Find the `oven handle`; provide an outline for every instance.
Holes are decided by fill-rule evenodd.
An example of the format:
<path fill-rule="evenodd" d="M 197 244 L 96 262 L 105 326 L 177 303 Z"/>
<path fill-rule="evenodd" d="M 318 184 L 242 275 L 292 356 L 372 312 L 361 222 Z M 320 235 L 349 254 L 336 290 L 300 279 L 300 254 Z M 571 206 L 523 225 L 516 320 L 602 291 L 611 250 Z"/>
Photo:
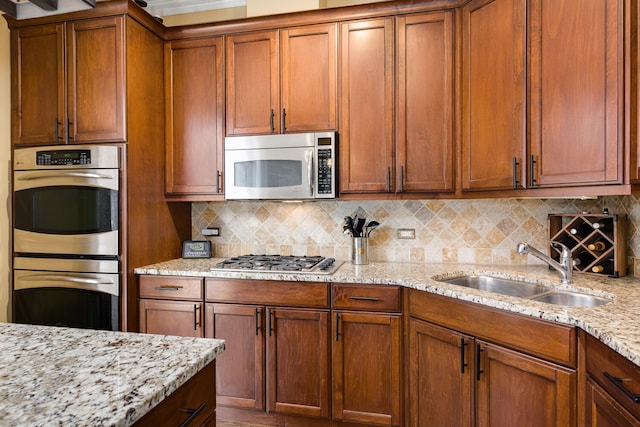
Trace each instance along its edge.
<path fill-rule="evenodd" d="M 308 168 L 309 190 L 309 197 L 313 197 L 314 195 L 314 157 L 313 152 L 311 152 L 308 158 Z"/>
<path fill-rule="evenodd" d="M 112 176 L 94 173 L 82 172 L 72 172 L 58 171 L 58 172 L 47 174 L 38 174 L 24 175 L 17 178 L 18 181 L 30 181 L 34 180 L 54 178 L 65 177 L 79 177 L 83 178 L 104 179 L 114 179 Z"/>
<path fill-rule="evenodd" d="M 117 286 L 113 289 L 114 285 L 117 285 L 116 281 L 108 278 L 90 277 L 76 276 L 68 274 L 28 274 L 20 277 L 16 282 L 47 282 L 58 283 L 59 286 L 66 287 L 77 287 L 82 289 L 95 290 L 101 292 L 108 293 L 117 296 L 119 295 L 119 290 Z M 29 288 L 31 286 L 16 284 L 15 288 L 16 290 Z M 36 285 L 36 287 L 47 287 L 47 285 Z M 76 284 L 74 286 L 70 284 Z"/>

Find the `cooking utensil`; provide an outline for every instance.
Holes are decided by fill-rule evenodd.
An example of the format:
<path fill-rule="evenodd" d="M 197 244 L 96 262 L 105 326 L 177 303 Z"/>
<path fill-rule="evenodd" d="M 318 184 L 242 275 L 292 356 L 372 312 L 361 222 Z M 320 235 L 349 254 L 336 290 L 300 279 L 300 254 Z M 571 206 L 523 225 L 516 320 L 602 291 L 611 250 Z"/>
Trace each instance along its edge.
<path fill-rule="evenodd" d="M 372 220 L 365 226 L 364 237 L 369 237 L 372 231 L 380 225 L 377 221 L 373 220 Z"/>
<path fill-rule="evenodd" d="M 366 218 L 358 218 L 357 222 L 355 225 L 354 230 L 357 238 L 358 237 L 365 237 L 363 234 L 363 230 L 366 222 Z"/>

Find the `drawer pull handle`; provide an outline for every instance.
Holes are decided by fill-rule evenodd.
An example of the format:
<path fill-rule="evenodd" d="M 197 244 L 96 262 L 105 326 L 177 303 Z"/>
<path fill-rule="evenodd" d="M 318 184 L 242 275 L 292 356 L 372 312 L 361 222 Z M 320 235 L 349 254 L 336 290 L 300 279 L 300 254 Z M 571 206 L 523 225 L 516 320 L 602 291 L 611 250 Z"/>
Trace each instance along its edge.
<path fill-rule="evenodd" d="M 377 297 L 372 297 L 354 296 L 350 296 L 349 298 L 350 300 L 363 301 L 378 301 L 381 299 Z"/>
<path fill-rule="evenodd" d="M 464 374 L 465 372 L 465 367 L 469 367 L 465 360 L 465 347 L 469 345 L 465 342 L 465 338 L 461 338 L 461 347 L 460 345 L 461 353 L 461 373 Z"/>
<path fill-rule="evenodd" d="M 184 287 L 180 286 L 158 286 L 160 287 L 156 287 L 155 290 L 162 291 L 179 291 Z"/>
<path fill-rule="evenodd" d="M 181 411 L 185 412 L 190 415 L 189 416 L 184 422 L 180 424 L 180 427 L 185 427 L 191 423 L 199 414 L 201 412 L 205 409 L 206 405 L 207 404 L 203 403 L 196 409 L 181 409 Z"/>
<path fill-rule="evenodd" d="M 615 377 L 607 372 L 603 372 L 603 374 L 606 378 L 612 382 L 627 396 L 635 403 L 640 403 L 640 394 L 633 393 L 626 388 L 623 383 L 624 379 L 623 378 Z"/>
<path fill-rule="evenodd" d="M 484 350 L 482 349 L 480 344 L 476 344 L 476 380 L 479 381 L 481 380 L 481 374 L 485 372 L 481 368 L 481 354 Z"/>

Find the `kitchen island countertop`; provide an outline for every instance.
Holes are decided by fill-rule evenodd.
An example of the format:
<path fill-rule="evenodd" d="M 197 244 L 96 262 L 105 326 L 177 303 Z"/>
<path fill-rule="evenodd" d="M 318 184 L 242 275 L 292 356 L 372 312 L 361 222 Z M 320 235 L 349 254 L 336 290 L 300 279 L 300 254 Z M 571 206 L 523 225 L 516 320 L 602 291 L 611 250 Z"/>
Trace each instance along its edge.
<path fill-rule="evenodd" d="M 134 269 L 136 274 L 188 276 L 261 280 L 355 283 L 378 285 L 397 285 L 426 291 L 559 323 L 580 327 L 635 364 L 640 365 L 640 278 L 629 276 L 613 278 L 592 273 L 574 273 L 572 285 L 561 285 L 559 273 L 541 264 L 503 266 L 499 265 L 397 263 L 374 262 L 364 265 L 354 265 L 347 261 L 332 275 L 305 274 L 270 272 L 238 272 L 211 270 L 220 259 L 177 259 Z M 487 274 L 499 277 L 512 278 L 543 284 L 555 289 L 582 292 L 611 299 L 609 303 L 596 307 L 566 307 L 478 290 L 441 282 L 436 279 L 461 276 L 467 274 Z"/>
<path fill-rule="evenodd" d="M 0 423 L 4 425 L 37 426 L 70 426 L 74 425 L 127 426 L 133 424 L 217 357 L 224 349 L 224 340 L 187 338 L 157 335 L 5 323 L 0 323 Z"/>

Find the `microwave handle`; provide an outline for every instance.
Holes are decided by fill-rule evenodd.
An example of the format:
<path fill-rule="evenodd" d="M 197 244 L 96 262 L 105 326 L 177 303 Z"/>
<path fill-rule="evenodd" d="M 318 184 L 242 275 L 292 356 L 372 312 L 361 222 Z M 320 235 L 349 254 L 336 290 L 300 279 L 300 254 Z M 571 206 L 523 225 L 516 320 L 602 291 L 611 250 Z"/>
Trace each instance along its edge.
<path fill-rule="evenodd" d="M 307 162 L 308 166 L 308 172 L 309 192 L 309 196 L 312 197 L 314 196 L 314 158 L 313 149 L 310 153 L 309 157 L 309 161 Z"/>

